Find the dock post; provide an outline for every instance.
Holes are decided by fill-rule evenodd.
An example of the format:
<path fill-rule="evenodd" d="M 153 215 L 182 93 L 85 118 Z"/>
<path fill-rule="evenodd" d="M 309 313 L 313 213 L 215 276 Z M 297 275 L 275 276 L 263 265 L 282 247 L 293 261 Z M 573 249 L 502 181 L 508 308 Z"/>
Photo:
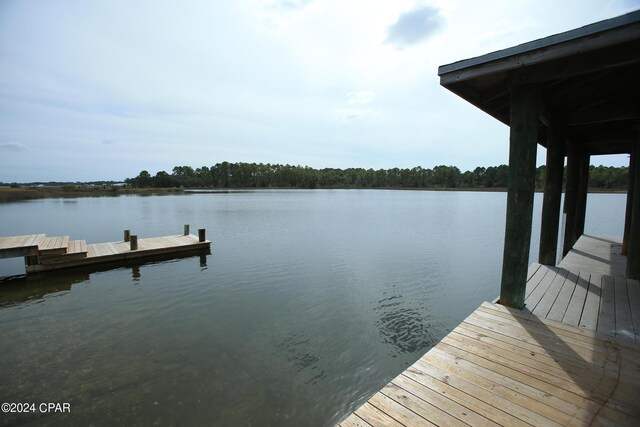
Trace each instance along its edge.
<path fill-rule="evenodd" d="M 205 229 L 203 227 L 202 229 L 198 229 L 198 238 L 199 242 L 204 242 L 206 239 L 205 233 Z"/>
<path fill-rule="evenodd" d="M 506 222 L 500 297 L 499 304 L 519 309 L 523 308 L 524 304 L 531 236 L 535 182 L 536 157 L 540 106 L 540 89 L 535 85 L 512 86 L 510 97 L 510 124 L 509 169 Z"/>
<path fill-rule="evenodd" d="M 542 207 L 539 255 L 539 263 L 544 265 L 553 266 L 556 264 L 558 240 L 558 232 L 561 202 L 564 161 L 563 145 L 566 137 L 566 125 L 558 120 L 550 125 L 547 143 L 546 162 L 546 174 L 544 186 L 543 209 Z"/>
<path fill-rule="evenodd" d="M 627 195 L 625 217 L 625 223 L 623 235 L 623 240 L 621 252 L 622 255 L 628 255 L 628 249 L 631 226 L 633 207 L 635 172 L 635 164 L 637 161 L 637 155 L 632 148 L 630 155 L 628 180 Z"/>
<path fill-rule="evenodd" d="M 124 231 L 124 242 L 129 242 L 130 240 L 130 231 L 131 230 L 127 229 L 125 230 Z"/>
<path fill-rule="evenodd" d="M 640 162 L 638 157 L 640 154 L 640 131 L 635 145 L 632 149 L 633 167 L 633 179 L 632 206 L 631 222 L 630 227 L 627 251 L 627 258 L 626 275 L 628 279 L 640 280 Z"/>
<path fill-rule="evenodd" d="M 137 235 L 131 235 L 130 238 L 130 249 L 133 251 L 138 249 L 138 242 Z"/>
<path fill-rule="evenodd" d="M 576 219 L 575 225 L 576 229 L 575 234 L 575 240 L 576 242 L 583 233 L 584 235 L 584 230 L 586 215 L 587 200 L 590 163 L 590 155 L 583 149 L 580 154 L 580 171 L 576 211 Z"/>
<path fill-rule="evenodd" d="M 564 212 L 566 216 L 565 232 L 563 245 L 562 256 L 566 256 L 577 240 L 576 233 L 576 216 L 578 201 L 580 169 L 580 154 L 575 142 L 569 141 L 567 152 L 566 183 L 564 206 Z"/>
<path fill-rule="evenodd" d="M 190 228 L 189 224 L 185 224 L 184 227 L 184 234 L 185 236 L 190 234 Z"/>

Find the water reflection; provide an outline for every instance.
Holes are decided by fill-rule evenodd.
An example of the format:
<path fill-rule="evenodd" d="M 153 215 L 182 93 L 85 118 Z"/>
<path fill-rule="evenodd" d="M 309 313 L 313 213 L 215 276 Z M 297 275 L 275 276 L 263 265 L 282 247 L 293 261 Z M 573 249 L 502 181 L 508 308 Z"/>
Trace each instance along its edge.
<path fill-rule="evenodd" d="M 133 282 L 139 282 L 142 276 L 141 267 L 147 265 L 160 264 L 170 261 L 195 257 L 191 252 L 174 255 L 159 256 L 146 262 L 141 262 L 137 260 L 124 261 L 116 263 L 106 263 L 93 266 L 75 268 L 22 276 L 13 276 L 0 281 L 0 308 L 14 306 L 29 301 L 41 299 L 51 294 L 70 291 L 74 284 L 89 282 L 93 273 L 103 272 L 115 269 L 130 269 Z M 209 248 L 197 251 L 201 271 L 207 268 L 207 257 L 212 254 Z"/>
<path fill-rule="evenodd" d="M 89 280 L 90 275 L 85 272 L 75 272 L 62 275 L 38 275 L 26 277 L 14 278 L 0 282 L 0 308 L 14 306 L 27 301 L 43 299 L 46 295 L 70 290 L 73 284 L 80 283 Z"/>

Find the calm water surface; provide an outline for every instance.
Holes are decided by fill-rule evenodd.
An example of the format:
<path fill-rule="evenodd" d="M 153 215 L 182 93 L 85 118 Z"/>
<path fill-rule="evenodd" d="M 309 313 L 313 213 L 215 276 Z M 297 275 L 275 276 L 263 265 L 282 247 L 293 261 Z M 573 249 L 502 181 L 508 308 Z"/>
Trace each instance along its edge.
<path fill-rule="evenodd" d="M 496 297 L 499 291 L 506 194 L 493 193 L 343 190 L 269 191 L 195 195 L 41 200 L 0 205 L 0 235 L 43 233 L 96 242 L 120 240 L 125 227 L 142 237 L 181 233 L 183 223 L 207 230 L 207 237 L 213 241 L 211 254 L 100 271 L 77 271 L 0 284 L 0 402 L 69 402 L 72 414 L 0 414 L 1 425 L 293 425 L 333 425 L 430 348 L 482 302 Z M 589 195 L 586 233 L 622 235 L 625 195 Z M 540 195 L 536 195 L 534 229 L 539 230 Z M 12 272 L 16 264 L 0 263 L 0 276 Z M 536 259 L 539 231 L 534 231 L 531 260 Z"/>

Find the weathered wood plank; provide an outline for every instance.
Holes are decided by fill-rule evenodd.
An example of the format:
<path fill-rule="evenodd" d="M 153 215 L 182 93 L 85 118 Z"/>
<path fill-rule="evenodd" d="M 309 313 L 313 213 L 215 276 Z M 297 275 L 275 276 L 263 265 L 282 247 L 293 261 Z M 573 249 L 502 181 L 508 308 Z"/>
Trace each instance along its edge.
<path fill-rule="evenodd" d="M 500 333 L 525 343 L 534 348 L 534 351 L 540 351 L 539 347 L 544 347 L 545 350 L 561 354 L 566 358 L 573 358 L 575 363 L 579 364 L 586 360 L 590 363 L 596 364 L 605 369 L 616 370 L 620 369 L 612 358 L 613 353 L 619 354 L 624 357 L 624 351 L 620 348 L 602 347 L 589 345 L 580 340 L 574 340 L 564 337 L 559 337 L 552 332 L 546 332 L 529 328 L 525 329 L 511 326 L 507 323 L 499 322 L 494 319 L 485 319 L 470 316 L 464 322 L 474 324 L 483 328 L 491 330 L 499 330 Z M 640 371 L 636 372 L 632 370 L 627 373 L 637 379 Z"/>
<path fill-rule="evenodd" d="M 454 346 L 452 342 L 443 342 L 441 348 L 458 360 L 464 360 L 475 366 L 478 371 L 483 373 L 486 378 L 491 375 L 499 377 L 515 389 L 551 407 L 555 408 L 583 421 L 589 421 L 599 408 L 599 404 L 605 403 L 603 398 L 597 402 L 592 399 L 586 398 L 579 385 L 574 383 L 571 391 L 567 390 L 569 383 L 560 380 L 553 384 L 547 382 L 548 378 L 540 379 L 541 375 L 537 370 L 528 369 L 512 362 L 501 363 L 481 357 L 465 349 L 460 349 Z M 503 362 L 507 359 L 501 359 Z"/>
<path fill-rule="evenodd" d="M 600 308 L 602 283 L 602 275 L 595 273 L 591 273 L 589 277 L 589 285 L 584 308 L 580 320 L 579 327 L 591 331 L 596 331 L 598 326 L 598 320 Z"/>
<path fill-rule="evenodd" d="M 542 266 L 541 269 L 547 269 L 546 273 L 537 286 L 532 291 L 529 296 L 525 300 L 525 310 L 531 312 L 534 310 L 549 288 L 558 273 L 559 269 L 555 267 Z"/>
<path fill-rule="evenodd" d="M 443 419 L 448 419 L 441 415 L 442 411 L 435 407 L 430 407 L 431 412 L 422 411 L 422 408 L 417 405 L 412 403 L 406 392 L 390 382 L 388 385 L 370 399 L 369 402 L 376 407 L 401 423 L 406 426 L 419 427 L 424 425 L 429 426 L 433 426 L 437 425 L 428 420 L 428 418 L 437 419 L 438 415 Z M 423 417 L 426 412 L 427 418 Z"/>
<path fill-rule="evenodd" d="M 575 290 L 578 279 L 577 275 L 568 271 L 563 284 L 557 296 L 546 317 L 551 320 L 562 321 L 567 311 L 572 297 Z"/>
<path fill-rule="evenodd" d="M 589 274 L 586 272 L 587 279 L 584 278 L 585 273 L 581 272 L 577 277 L 573 294 L 570 300 L 566 311 L 563 318 L 559 320 L 566 324 L 578 327 L 585 305 L 585 303 L 589 286 Z M 570 274 L 566 279 L 569 279 Z"/>
<path fill-rule="evenodd" d="M 615 294 L 615 336 L 628 339 L 635 341 L 634 327 L 632 322 L 629 297 L 626 279 L 621 277 L 614 278 Z"/>
<path fill-rule="evenodd" d="M 526 334 L 520 338 L 526 340 L 532 339 L 554 345 L 558 343 L 562 343 L 576 349 L 576 352 L 590 354 L 595 351 L 595 356 L 608 355 L 610 351 L 605 344 L 610 342 L 610 338 L 600 335 L 590 336 L 589 331 L 574 329 L 567 325 L 546 319 L 537 319 L 527 315 L 521 316 L 514 313 L 513 317 L 518 319 L 515 323 L 500 313 L 491 313 L 482 307 L 466 319 L 479 319 L 480 325 L 486 324 L 493 328 L 500 326 L 502 332 Z M 635 344 L 619 339 L 616 343 L 620 350 L 620 356 L 624 358 L 631 354 L 635 357 L 636 351 Z M 593 346 L 594 341 L 603 346 Z"/>
<path fill-rule="evenodd" d="M 568 254 L 563 259 L 559 264 L 559 267 L 572 271 L 586 271 L 602 275 L 621 276 L 625 276 L 626 257 L 620 255 L 621 239 L 610 237 L 598 237 L 586 235 L 582 235 Z M 612 250 L 615 246 L 616 250 Z"/>
<path fill-rule="evenodd" d="M 513 415 L 505 412 L 499 408 L 483 401 L 474 395 L 461 390 L 457 388 L 449 382 L 449 378 L 446 374 L 434 367 L 430 366 L 429 372 L 420 371 L 417 366 L 412 366 L 404 372 L 402 375 L 422 386 L 427 387 L 434 391 L 485 418 L 491 423 L 502 425 L 519 426 L 523 427 L 529 425 Z M 481 420 L 479 424 L 483 425 L 486 423 Z"/>
<path fill-rule="evenodd" d="M 532 313 L 543 317 L 547 316 L 561 289 L 565 281 L 566 277 L 568 273 L 566 270 L 560 269 L 557 273 L 555 277 L 547 290 L 536 307 L 532 312 Z"/>
<path fill-rule="evenodd" d="M 120 253 L 118 249 L 116 247 L 112 242 L 107 242 L 106 244 L 109 250 L 113 255 L 118 254 Z"/>
<path fill-rule="evenodd" d="M 472 382 L 510 401 L 515 405 L 527 407 L 536 413 L 547 419 L 547 424 L 552 420 L 566 426 L 570 419 L 566 412 L 556 407 L 563 405 L 551 396 L 544 396 L 544 393 L 524 384 L 519 383 L 507 377 L 495 373 L 467 361 L 454 356 L 436 346 L 430 350 L 428 362 L 464 378 L 468 378 Z"/>
<path fill-rule="evenodd" d="M 360 418 L 355 414 L 352 414 L 347 418 L 340 423 L 339 426 L 342 427 L 373 427 L 368 423 Z"/>
<path fill-rule="evenodd" d="M 540 333 L 550 338 L 558 337 L 567 343 L 579 343 L 581 347 L 589 348 L 594 347 L 592 351 L 596 351 L 609 355 L 611 343 L 611 338 L 607 336 L 583 329 L 575 328 L 565 324 L 538 317 L 502 306 L 496 305 L 487 307 L 485 302 L 474 314 L 482 312 L 491 312 L 487 310 L 493 309 L 495 315 L 505 317 L 507 322 L 506 326 L 516 326 L 520 325 L 528 331 L 530 335 L 535 336 Z M 628 359 L 637 363 L 639 373 L 640 371 L 640 361 L 636 361 L 638 349 L 635 343 L 629 342 L 625 340 L 616 340 L 615 347 L 619 349 L 620 355 L 623 359 Z M 509 322 L 509 314 L 518 319 L 517 323 Z"/>
<path fill-rule="evenodd" d="M 640 282 L 637 280 L 627 279 L 628 290 L 632 321 L 634 327 L 634 331 L 636 342 L 640 344 Z"/>
<path fill-rule="evenodd" d="M 355 411 L 356 414 L 365 421 L 375 427 L 381 426 L 382 427 L 388 426 L 393 427 L 402 427 L 402 424 L 397 421 L 367 402 Z"/>
<path fill-rule="evenodd" d="M 615 336 L 615 284 L 613 276 L 602 276 L 602 289 L 598 320 L 597 332 L 608 335 Z"/>
<path fill-rule="evenodd" d="M 400 397 L 403 403 L 414 396 L 436 408 L 421 412 L 424 417 L 431 419 L 439 425 L 455 425 L 459 426 L 474 425 L 484 425 L 491 424 L 488 419 L 477 414 L 467 408 L 427 387 L 421 385 L 405 376 L 401 375 L 394 379 L 390 385 L 395 394 L 390 396 L 395 398 Z M 438 412 L 438 417 L 434 419 L 434 412 Z M 385 387 L 382 392 L 388 394 Z M 407 396 L 407 392 L 411 393 L 411 397 Z"/>
<path fill-rule="evenodd" d="M 430 357 L 424 357 L 409 368 L 405 372 L 413 378 L 426 375 L 430 376 L 457 389 L 462 395 L 472 396 L 489 407 L 492 407 L 501 412 L 507 413 L 516 419 L 515 425 L 523 423 L 531 425 L 559 425 L 541 416 L 537 413 L 526 406 L 517 405 L 511 400 L 493 392 L 490 385 L 478 384 L 465 375 L 462 376 L 446 367 L 445 369 L 439 367 L 437 361 L 432 362 Z"/>
<path fill-rule="evenodd" d="M 599 380 L 589 376 L 580 376 L 580 385 L 576 385 L 576 377 L 565 370 L 556 363 L 555 367 L 537 360 L 525 357 L 519 353 L 513 354 L 509 354 L 492 351 L 491 346 L 478 340 L 474 340 L 464 335 L 457 333 L 450 333 L 443 341 L 450 345 L 454 346 L 461 350 L 480 357 L 484 355 L 493 353 L 491 362 L 495 362 L 526 375 L 531 375 L 535 378 L 541 380 L 558 388 L 562 389 L 580 396 L 584 396 L 585 385 L 594 396 L 599 396 L 599 391 L 596 387 Z M 582 398 L 580 405 L 584 400 Z"/>
<path fill-rule="evenodd" d="M 545 266 L 541 266 L 540 264 L 535 263 L 531 265 L 537 265 L 537 269 L 533 275 L 529 276 L 525 293 L 525 303 L 531 294 L 540 283 L 545 276 L 549 270 L 549 268 Z"/>
<path fill-rule="evenodd" d="M 20 242 L 20 238 L 23 236 L 6 236 L 8 237 L 4 237 L 0 238 L 0 249 L 6 249 L 15 248 Z"/>
<path fill-rule="evenodd" d="M 95 250 L 95 245 L 93 244 L 88 244 L 87 247 L 87 256 L 88 258 L 92 258 L 98 256 L 99 256 Z"/>

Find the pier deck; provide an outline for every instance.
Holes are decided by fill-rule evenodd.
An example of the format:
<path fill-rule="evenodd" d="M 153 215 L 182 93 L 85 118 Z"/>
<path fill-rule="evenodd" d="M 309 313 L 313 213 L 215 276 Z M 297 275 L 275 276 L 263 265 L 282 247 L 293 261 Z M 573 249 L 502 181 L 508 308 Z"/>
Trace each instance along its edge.
<path fill-rule="evenodd" d="M 534 264 L 530 267 L 524 310 L 516 310 L 485 302 L 433 348 L 341 422 L 339 426 L 515 425 L 630 425 L 640 425 L 640 322 L 640 284 L 615 274 L 620 271 L 616 251 L 617 242 L 583 235 L 584 241 L 575 247 L 576 251 L 567 255 L 558 268 Z M 594 271 L 590 271 L 588 259 L 594 261 Z M 612 253 L 614 258 L 606 261 L 606 253 Z"/>
<path fill-rule="evenodd" d="M 191 234 L 145 238 L 137 239 L 137 249 L 131 249 L 130 242 L 120 241 L 101 243 L 88 244 L 83 240 L 69 240 L 69 236 L 49 237 L 43 234 L 21 236 L 0 237 L 0 258 L 24 256 L 26 261 L 26 273 L 34 273 L 76 267 L 138 259 L 182 253 L 210 248 L 210 241 Z"/>

